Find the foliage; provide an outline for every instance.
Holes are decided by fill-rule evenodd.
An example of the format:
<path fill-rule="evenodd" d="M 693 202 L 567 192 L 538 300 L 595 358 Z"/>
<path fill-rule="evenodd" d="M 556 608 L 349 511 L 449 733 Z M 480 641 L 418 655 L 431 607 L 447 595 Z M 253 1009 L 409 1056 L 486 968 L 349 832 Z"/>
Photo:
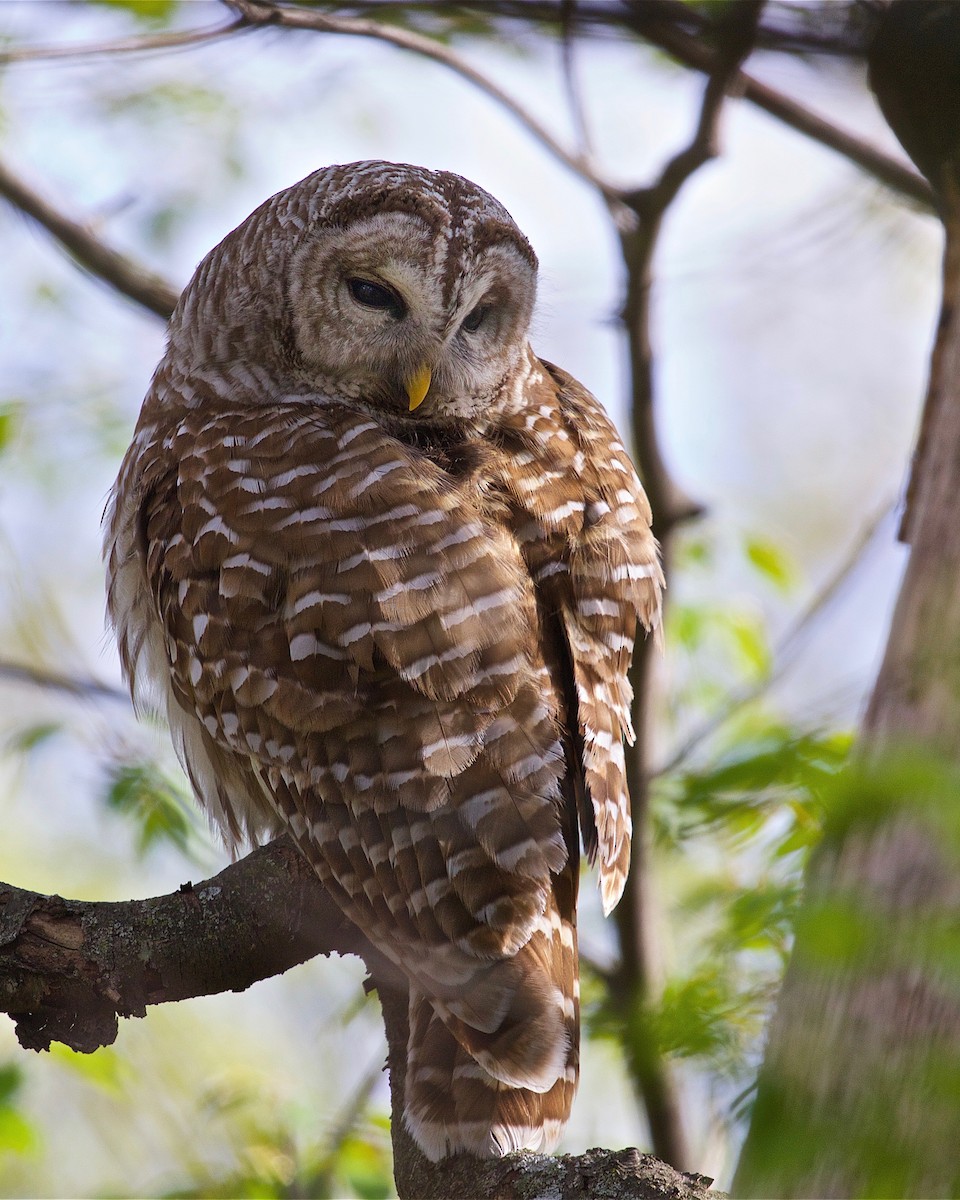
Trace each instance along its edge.
<path fill-rule="evenodd" d="M 642 1042 L 652 1039 L 664 1055 L 687 1063 L 712 1080 L 719 1098 L 714 1117 L 722 1126 L 742 1119 L 766 1024 L 790 947 L 808 858 L 822 837 L 827 805 L 849 753 L 852 735 L 846 730 L 808 728 L 776 718 L 765 698 L 776 657 L 759 605 L 745 611 L 740 597 L 725 604 L 712 597 L 706 601 L 679 601 L 668 610 L 667 638 L 675 665 L 669 712 L 701 712 L 705 732 L 655 784 L 652 808 L 657 877 L 669 899 L 664 937 L 673 950 L 668 976 L 658 1000 L 641 1013 L 595 977 L 585 992 L 585 1023 L 590 1035 L 618 1040 L 628 1061 L 642 1061 Z M 759 586 L 780 595 L 798 588 L 798 572 L 787 553 L 769 539 L 748 533 L 741 541 L 741 551 Z M 717 556 L 717 546 L 701 532 L 684 540 L 679 555 L 688 577 L 710 579 Z M 686 656 L 695 669 L 688 675 L 681 657 Z M 739 703 L 743 688 L 750 689 L 746 703 Z"/>
<path fill-rule="evenodd" d="M 12 446 L 17 433 L 20 415 L 20 405 L 13 401 L 8 401 L 0 406 L 0 456 Z"/>
<path fill-rule="evenodd" d="M 815 874 L 838 852 L 849 860 L 874 855 L 866 890 L 857 888 L 852 872 L 839 873 L 833 890 L 812 889 L 795 923 L 796 946 L 791 962 L 791 978 L 810 978 L 813 987 L 833 995 L 832 1027 L 869 1022 L 883 1053 L 871 1054 L 854 1039 L 818 1034 L 819 1021 L 797 1022 L 789 1055 L 802 1061 L 827 1049 L 836 1059 L 838 1085 L 828 1091 L 817 1088 L 808 1071 L 787 1066 L 783 1079 L 765 1067 L 756 1106 L 745 1167 L 750 1189 L 775 1187 L 777 1179 L 806 1179 L 812 1165 L 810 1146 L 818 1146 L 817 1169 L 843 1182 L 856 1162 L 856 1195 L 874 1197 L 955 1194 L 960 1181 L 955 1153 L 957 1100 L 960 1079 L 951 1020 L 960 999 L 960 926 L 956 920 L 955 883 L 960 856 L 960 819 L 956 803 L 960 782 L 956 766 L 934 755 L 901 749 L 850 764 L 826 790 L 826 832 L 815 865 Z M 897 1015 L 882 1014 L 881 993 L 892 991 L 897 999 Z M 935 996 L 932 1022 L 914 1003 L 915 996 Z M 899 860 L 890 849 L 899 838 L 909 849 Z"/>
<path fill-rule="evenodd" d="M 101 5 L 109 9 L 119 10 L 128 14 L 138 23 L 155 27 L 168 25 L 180 6 L 180 0 L 86 0 L 91 5 Z"/>
<path fill-rule="evenodd" d="M 13 1061 L 0 1062 L 0 1170 L 6 1159 L 15 1156 L 27 1156 L 36 1153 L 40 1146 L 39 1134 L 35 1127 L 18 1109 L 16 1102 L 18 1094 L 23 1084 L 23 1071 L 19 1064 Z"/>
<path fill-rule="evenodd" d="M 130 820 L 136 831 L 136 850 L 141 856 L 159 842 L 168 841 L 184 854 L 189 852 L 191 833 L 197 826 L 196 810 L 185 788 L 185 779 L 173 779 L 154 762 L 147 761 L 139 763 L 120 762 L 111 765 L 104 800 L 106 807 Z"/>
<path fill-rule="evenodd" d="M 700 1068 L 742 1087 L 751 1076 L 764 1026 L 790 948 L 806 862 L 822 834 L 826 796 L 847 757 L 850 735 L 818 732 L 771 724 L 749 737 L 740 738 L 699 768 L 688 768 L 660 781 L 655 799 L 655 826 L 660 854 L 658 873 L 670 882 L 669 940 L 675 948 L 675 965 L 659 1000 L 646 1021 L 637 1024 L 612 995 L 592 988 L 586 1008 L 586 1024 L 593 1035 L 617 1038 L 625 1043 L 652 1032 L 663 1054 L 698 1063 Z"/>

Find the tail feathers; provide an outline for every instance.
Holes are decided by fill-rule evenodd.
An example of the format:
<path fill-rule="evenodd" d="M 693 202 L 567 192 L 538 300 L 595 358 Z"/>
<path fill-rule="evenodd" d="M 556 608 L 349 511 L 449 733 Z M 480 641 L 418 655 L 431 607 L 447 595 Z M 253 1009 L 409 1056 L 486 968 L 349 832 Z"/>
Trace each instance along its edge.
<path fill-rule="evenodd" d="M 576 1088 L 578 1053 L 576 1039 L 563 1038 L 563 1061 L 550 1087 L 540 1091 L 511 1086 L 494 1077 L 457 1039 L 428 1000 L 411 991 L 410 1004 L 410 1033 L 406 1081 L 405 1116 L 407 1127 L 427 1157 L 433 1161 L 463 1151 L 488 1159 L 524 1149 L 546 1153 L 553 1149 L 568 1118 Z"/>
<path fill-rule="evenodd" d="M 572 997 L 568 998 L 543 972 L 523 971 L 524 962 L 516 960 L 499 966 L 498 973 L 515 975 L 508 1008 L 498 1027 L 492 1030 L 477 1029 L 459 1016 L 456 1004 L 445 1004 L 434 1001 L 434 1010 L 458 1043 L 484 1072 L 503 1085 L 543 1093 L 550 1090 L 563 1073 L 569 1058 L 571 1043 L 575 1036 L 575 1003 Z"/>
<path fill-rule="evenodd" d="M 562 873 L 553 878 L 552 891 L 528 941 L 511 957 L 476 963 L 474 971 L 455 986 L 450 978 L 437 989 L 422 975 L 407 968 L 410 981 L 409 1034 L 405 1096 L 406 1125 L 424 1152 L 433 1161 L 463 1151 L 482 1157 L 498 1157 L 524 1148 L 545 1153 L 553 1149 L 568 1119 L 577 1085 L 579 1061 L 579 987 L 575 922 L 576 914 L 577 860 L 572 852 Z"/>

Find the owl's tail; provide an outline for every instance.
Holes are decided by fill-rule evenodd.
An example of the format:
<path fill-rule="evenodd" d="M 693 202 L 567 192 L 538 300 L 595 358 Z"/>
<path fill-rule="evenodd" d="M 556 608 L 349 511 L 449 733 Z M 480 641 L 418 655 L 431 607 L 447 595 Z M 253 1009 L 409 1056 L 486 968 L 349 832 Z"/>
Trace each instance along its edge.
<path fill-rule="evenodd" d="M 435 1161 L 463 1150 L 486 1159 L 525 1149 L 546 1153 L 554 1148 L 568 1119 L 577 1086 L 579 1062 L 579 992 L 575 932 L 571 922 L 558 920 L 555 910 L 544 916 L 543 927 L 515 957 L 492 967 L 487 986 L 500 971 L 507 982 L 500 1020 L 494 1029 L 480 1030 L 452 1011 L 461 1007 L 437 1002 L 411 987 L 405 1103 L 405 1118 L 408 1129 L 427 1157 Z"/>

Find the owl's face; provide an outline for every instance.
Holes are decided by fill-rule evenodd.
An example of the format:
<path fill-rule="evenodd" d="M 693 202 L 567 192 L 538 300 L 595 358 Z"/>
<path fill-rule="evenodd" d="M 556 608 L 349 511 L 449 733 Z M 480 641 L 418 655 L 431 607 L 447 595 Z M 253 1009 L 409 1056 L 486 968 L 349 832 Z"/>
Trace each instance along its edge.
<path fill-rule="evenodd" d="M 495 408 L 505 395 L 523 354 L 536 292 L 536 260 L 526 240 L 500 205 L 480 189 L 456 176 L 410 168 L 400 183 L 389 186 L 370 168 L 379 164 L 356 164 L 367 172 L 364 183 L 307 230 L 289 264 L 286 297 L 302 371 L 316 380 L 316 387 L 416 422 L 476 417 Z M 381 164 L 388 173 L 400 170 L 392 164 Z"/>

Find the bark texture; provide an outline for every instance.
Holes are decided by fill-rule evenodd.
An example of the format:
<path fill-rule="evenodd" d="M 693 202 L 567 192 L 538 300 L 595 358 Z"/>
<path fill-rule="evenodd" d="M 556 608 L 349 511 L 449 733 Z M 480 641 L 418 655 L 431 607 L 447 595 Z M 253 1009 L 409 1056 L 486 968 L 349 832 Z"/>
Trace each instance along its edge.
<path fill-rule="evenodd" d="M 733 1190 L 749 1196 L 955 1196 L 960 1194 L 960 731 L 960 180 L 955 147 L 936 136 L 944 114 L 920 62 L 902 63 L 911 46 L 925 53 L 919 31 L 890 58 L 885 34 L 872 76 L 887 112 L 909 112 L 908 149 L 931 176 L 946 229 L 942 303 L 904 530 L 912 545 L 886 651 L 864 723 L 858 761 L 836 795 L 825 842 L 812 867 L 794 955 L 773 1024 L 753 1121 Z M 960 32 L 956 6 L 919 3 L 892 6 L 896 27 L 948 15 Z M 932 103 L 906 90 L 921 78 Z M 931 147 L 943 147 L 933 165 Z"/>
<path fill-rule="evenodd" d="M 230 990 L 241 991 L 260 979 L 278 974 L 320 953 L 360 953 L 374 962 L 372 951 L 327 896 L 313 872 L 291 842 L 283 837 L 198 885 L 188 883 L 170 895 L 136 901 L 88 902 L 41 895 L 0 883 L 0 1009 L 14 1018 L 20 1043 L 27 1049 L 46 1050 L 56 1040 L 84 1053 L 115 1041 L 119 1017 L 146 1016 L 146 1006 Z"/>

